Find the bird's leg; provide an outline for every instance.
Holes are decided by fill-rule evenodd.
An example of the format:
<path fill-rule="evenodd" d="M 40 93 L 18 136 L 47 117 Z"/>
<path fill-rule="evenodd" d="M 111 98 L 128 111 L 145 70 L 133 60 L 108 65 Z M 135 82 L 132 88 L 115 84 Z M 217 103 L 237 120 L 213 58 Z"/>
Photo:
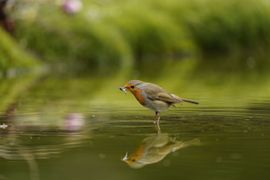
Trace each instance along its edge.
<path fill-rule="evenodd" d="M 156 112 L 156 124 L 160 125 L 159 124 L 160 118 L 160 113 L 158 112 Z"/>
<path fill-rule="evenodd" d="M 155 112 L 155 119 L 153 123 L 155 124 L 159 132 L 160 128 L 159 124 L 160 118 L 160 113 L 159 112 Z"/>
<path fill-rule="evenodd" d="M 155 117 L 153 123 L 156 124 L 159 122 L 159 112 L 155 112 Z"/>

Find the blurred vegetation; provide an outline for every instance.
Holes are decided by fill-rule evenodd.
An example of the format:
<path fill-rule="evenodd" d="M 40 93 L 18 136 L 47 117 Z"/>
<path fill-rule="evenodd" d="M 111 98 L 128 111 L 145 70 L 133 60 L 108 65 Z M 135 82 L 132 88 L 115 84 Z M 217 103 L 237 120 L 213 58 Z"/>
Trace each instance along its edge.
<path fill-rule="evenodd" d="M 96 100 L 95 104 L 105 99 L 115 99 L 115 93 L 108 97 L 108 92 L 114 92 L 116 86 L 128 79 L 137 78 L 158 83 L 177 93 L 180 88 L 187 92 L 196 89 L 205 90 L 203 96 L 210 98 L 215 92 L 217 97 L 223 94 L 230 94 L 230 100 L 244 94 L 242 88 L 238 91 L 240 82 L 247 81 L 241 85 L 247 89 L 246 93 L 247 97 L 255 91 L 261 96 L 269 92 L 268 83 L 269 56 L 270 40 L 270 3 L 262 0 L 230 0 L 226 1 L 212 0 L 198 0 L 184 1 L 170 0 L 166 1 L 154 0 L 137 1 L 133 0 L 126 1 L 120 0 L 102 1 L 98 0 L 84 1 L 84 8 L 78 14 L 70 15 L 64 13 L 57 1 L 21 1 L 14 7 L 12 16 L 16 21 L 16 40 L 20 46 L 8 35 L 0 29 L 0 71 L 13 75 L 12 69 L 30 67 L 38 63 L 30 53 L 54 67 L 58 65 L 70 65 L 74 68 L 86 67 L 90 71 L 95 71 L 101 69 L 105 72 L 105 79 L 110 69 L 114 76 L 114 80 L 102 80 L 104 90 L 99 89 L 101 80 L 99 76 L 92 76 L 97 79 L 87 83 L 88 79 L 82 81 L 74 79 L 66 84 L 64 89 L 74 89 L 69 96 L 75 96 L 84 86 L 88 92 L 93 82 L 97 81 L 93 89 L 99 91 L 101 99 Z M 45 94 L 53 89 L 61 89 L 62 84 L 53 80 L 43 81 L 41 89 L 32 91 L 33 97 L 36 91 Z M 12 84 L 8 94 L 2 103 L 4 107 L 16 100 L 16 95 L 24 85 Z M 6 87 L 2 85 L 0 90 L 5 94 Z M 261 91 L 254 90 L 261 86 Z M 214 87 L 208 91 L 208 86 Z M 17 90 L 13 96 L 13 89 Z M 78 101 L 81 96 L 79 93 Z"/>
<path fill-rule="evenodd" d="M 73 69 L 84 67 L 93 70 L 101 69 L 105 72 L 111 69 L 116 69 L 120 67 L 133 67 L 140 69 L 142 65 L 157 62 L 162 64 L 169 59 L 181 59 L 185 58 L 200 60 L 193 66 L 198 69 L 204 66 L 212 68 L 224 69 L 228 66 L 235 70 L 246 69 L 265 69 L 269 66 L 268 53 L 270 46 L 270 3 L 263 0 L 230 0 L 226 1 L 214 0 L 187 0 L 183 1 L 173 0 L 164 1 L 158 0 L 147 0 L 143 1 L 133 0 L 126 1 L 120 0 L 103 1 L 99 0 L 83 1 L 83 10 L 77 14 L 69 15 L 63 12 L 60 1 L 47 0 L 43 1 L 31 1 L 23 0 L 16 2 L 10 13 L 16 22 L 16 32 L 15 37 L 21 48 L 9 37 L 4 32 L 0 31 L 1 40 L 0 45 L 0 71 L 6 70 L 12 67 L 25 67 L 32 66 L 35 62 L 29 52 L 46 63 L 54 64 L 50 67 L 72 66 Z M 20 49 L 27 49 L 28 53 Z"/>
<path fill-rule="evenodd" d="M 0 47 L 0 77 L 3 76 L 12 76 L 18 73 L 21 73 L 27 69 L 31 68 L 34 66 L 38 65 L 38 61 L 19 47 L 14 40 L 1 29 L 0 30 L 0 40 L 1 38 Z"/>
<path fill-rule="evenodd" d="M 147 0 L 143 1 L 131 0 L 127 1 L 119 0 L 104 1 L 96 0 L 84 1 L 84 7 L 81 13 L 71 16 L 66 14 L 61 10 L 60 6 L 53 3 L 42 3 L 33 11 L 23 18 L 18 11 L 16 16 L 20 18 L 17 25 L 17 37 L 23 46 L 30 49 L 47 62 L 79 62 L 84 66 L 91 66 L 95 65 L 104 69 L 108 68 L 130 65 L 139 62 L 143 59 L 154 59 L 179 58 L 189 56 L 207 55 L 219 54 L 234 57 L 231 61 L 238 61 L 246 63 L 246 58 L 257 56 L 262 56 L 268 52 L 270 45 L 270 3 L 262 0 L 230 0 L 226 1 L 212 0 L 196 0 L 186 1 L 170 0 L 166 1 L 156 0 Z M 260 58 L 260 63 L 265 63 L 269 60 L 265 58 Z M 205 62 L 209 58 L 204 58 Z"/>

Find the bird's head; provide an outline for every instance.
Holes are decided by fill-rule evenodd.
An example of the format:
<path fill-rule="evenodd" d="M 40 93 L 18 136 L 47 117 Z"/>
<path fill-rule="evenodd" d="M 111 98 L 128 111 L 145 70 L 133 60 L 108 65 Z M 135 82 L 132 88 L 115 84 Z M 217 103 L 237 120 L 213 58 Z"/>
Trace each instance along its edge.
<path fill-rule="evenodd" d="M 143 164 L 145 163 L 139 161 L 138 157 L 134 156 L 136 155 L 131 155 L 129 156 L 127 152 L 125 156 L 124 157 L 123 159 L 122 157 L 122 161 L 129 165 L 131 168 L 136 168 L 134 169 L 141 168 L 147 164 Z"/>
<path fill-rule="evenodd" d="M 130 80 L 125 86 L 118 88 L 122 91 L 125 92 L 129 91 L 133 93 L 137 91 L 139 87 L 137 86 L 140 86 L 143 82 L 139 80 Z"/>

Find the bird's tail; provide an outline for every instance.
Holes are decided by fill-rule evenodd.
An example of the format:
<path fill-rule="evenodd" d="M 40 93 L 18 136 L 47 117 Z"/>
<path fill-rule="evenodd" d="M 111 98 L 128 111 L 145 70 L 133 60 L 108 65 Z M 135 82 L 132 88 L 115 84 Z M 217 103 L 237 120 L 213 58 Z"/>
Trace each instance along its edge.
<path fill-rule="evenodd" d="M 182 148 L 183 148 L 191 146 L 197 146 L 201 145 L 201 143 L 200 139 L 196 138 L 188 141 L 182 142 L 184 141 L 176 141 L 175 144 L 173 144 L 172 152 L 174 152 Z"/>
<path fill-rule="evenodd" d="M 199 104 L 199 102 L 192 100 L 184 98 L 180 98 L 182 99 L 182 101 L 194 104 Z"/>
<path fill-rule="evenodd" d="M 174 94 L 171 94 L 171 96 L 175 98 L 177 101 L 177 103 L 184 102 L 192 103 L 195 104 L 199 104 L 199 102 L 195 101 L 190 99 L 182 98 Z"/>

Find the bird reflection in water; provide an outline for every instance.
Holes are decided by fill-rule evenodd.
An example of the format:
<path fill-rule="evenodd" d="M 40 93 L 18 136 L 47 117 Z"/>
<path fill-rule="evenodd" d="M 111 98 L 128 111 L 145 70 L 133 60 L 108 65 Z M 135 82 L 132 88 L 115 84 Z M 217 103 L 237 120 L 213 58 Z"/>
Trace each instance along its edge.
<path fill-rule="evenodd" d="M 128 155 L 128 153 L 126 153 L 125 157 L 121 160 L 128 164 L 131 168 L 141 168 L 147 165 L 157 163 L 161 161 L 163 159 L 169 154 L 178 150 L 191 146 L 200 145 L 200 140 L 197 138 L 187 141 L 179 141 L 165 133 L 158 133 L 156 134 L 145 138 L 139 146 L 132 154 Z"/>

